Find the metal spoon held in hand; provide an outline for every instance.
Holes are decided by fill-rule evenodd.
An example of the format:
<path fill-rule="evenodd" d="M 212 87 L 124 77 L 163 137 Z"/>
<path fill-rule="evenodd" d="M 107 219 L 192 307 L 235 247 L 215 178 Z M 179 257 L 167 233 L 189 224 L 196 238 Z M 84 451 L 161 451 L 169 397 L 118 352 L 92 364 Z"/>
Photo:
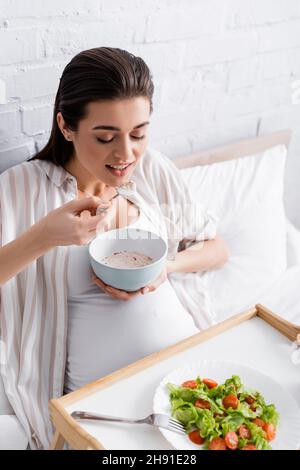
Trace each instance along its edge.
<path fill-rule="evenodd" d="M 117 192 L 108 202 L 110 202 L 115 198 L 120 195 L 126 197 L 133 193 L 135 191 L 136 187 L 135 183 L 133 181 L 129 181 L 127 182 L 122 185 L 115 188 Z M 96 215 L 107 212 L 110 206 L 106 207 L 104 207 L 98 206 L 97 210 L 96 211 Z"/>
<path fill-rule="evenodd" d="M 96 215 L 99 215 L 103 213 L 107 212 L 107 210 L 108 210 L 110 206 L 106 207 L 104 207 L 98 206 L 96 211 Z M 112 200 L 118 196 L 119 196 L 119 193 L 118 193 L 112 197 L 107 203 L 111 202 Z"/>

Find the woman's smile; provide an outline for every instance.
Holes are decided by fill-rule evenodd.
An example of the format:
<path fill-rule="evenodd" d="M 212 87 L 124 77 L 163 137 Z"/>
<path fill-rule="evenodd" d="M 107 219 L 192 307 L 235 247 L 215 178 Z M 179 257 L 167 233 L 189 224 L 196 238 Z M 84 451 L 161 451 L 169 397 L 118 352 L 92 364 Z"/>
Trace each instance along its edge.
<path fill-rule="evenodd" d="M 112 165 L 106 164 L 105 166 L 108 171 L 112 174 L 117 177 L 122 177 L 128 175 L 128 174 L 132 168 L 132 167 L 135 162 L 132 162 L 126 165 L 118 165 L 116 164 Z"/>

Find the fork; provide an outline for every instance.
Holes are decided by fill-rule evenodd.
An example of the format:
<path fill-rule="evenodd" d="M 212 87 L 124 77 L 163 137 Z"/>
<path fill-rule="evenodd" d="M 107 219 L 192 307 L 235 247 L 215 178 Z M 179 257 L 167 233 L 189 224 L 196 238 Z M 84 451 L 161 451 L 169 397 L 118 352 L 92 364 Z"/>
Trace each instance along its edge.
<path fill-rule="evenodd" d="M 85 419 L 105 421 L 126 423 L 135 424 L 147 424 L 158 427 L 164 428 L 170 431 L 176 432 L 180 434 L 185 434 L 185 429 L 183 425 L 174 419 L 165 414 L 153 413 L 146 417 L 141 419 L 123 418 L 118 417 L 99 414 L 82 411 L 74 411 L 71 413 L 71 417 L 79 419 Z"/>

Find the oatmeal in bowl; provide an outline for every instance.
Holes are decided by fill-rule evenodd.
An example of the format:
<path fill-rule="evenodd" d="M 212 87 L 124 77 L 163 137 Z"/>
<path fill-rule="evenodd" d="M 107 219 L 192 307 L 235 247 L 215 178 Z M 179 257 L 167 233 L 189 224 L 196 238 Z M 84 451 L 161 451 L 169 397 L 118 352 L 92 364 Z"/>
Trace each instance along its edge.
<path fill-rule="evenodd" d="M 98 278 L 106 284 L 116 288 L 128 291 L 135 291 L 143 287 L 151 282 L 158 277 L 162 270 L 166 261 L 168 247 L 166 241 L 155 233 L 148 231 L 130 227 L 126 228 L 104 232 L 93 239 L 89 246 L 89 255 L 92 268 Z"/>

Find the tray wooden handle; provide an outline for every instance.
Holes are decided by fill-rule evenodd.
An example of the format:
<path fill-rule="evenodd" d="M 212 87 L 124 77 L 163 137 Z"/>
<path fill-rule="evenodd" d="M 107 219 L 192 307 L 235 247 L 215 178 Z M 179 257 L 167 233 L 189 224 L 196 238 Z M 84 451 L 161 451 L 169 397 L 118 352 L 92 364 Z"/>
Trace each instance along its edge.
<path fill-rule="evenodd" d="M 281 317 L 275 314 L 270 310 L 261 304 L 257 304 L 255 307 L 257 311 L 257 315 L 279 331 L 291 340 L 296 342 L 300 345 L 300 326 L 294 324 L 289 322 Z"/>
<path fill-rule="evenodd" d="M 84 430 L 70 415 L 65 409 L 60 402 L 59 399 L 52 399 L 49 404 L 50 416 L 53 423 L 56 429 L 51 446 L 49 450 L 61 450 L 66 442 L 70 445 L 72 449 L 81 450 L 102 450 L 103 448 L 99 441 Z"/>

